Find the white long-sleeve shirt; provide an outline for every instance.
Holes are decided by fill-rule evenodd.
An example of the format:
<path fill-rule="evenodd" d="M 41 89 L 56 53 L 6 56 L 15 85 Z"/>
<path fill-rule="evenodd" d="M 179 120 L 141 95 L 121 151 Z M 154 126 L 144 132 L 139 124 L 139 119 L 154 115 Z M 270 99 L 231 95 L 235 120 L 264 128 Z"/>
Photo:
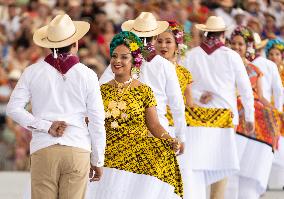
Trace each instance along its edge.
<path fill-rule="evenodd" d="M 141 67 L 140 76 L 139 80 L 144 83 L 151 87 L 152 90 L 157 101 L 157 112 L 161 125 L 168 131 L 168 121 L 166 117 L 166 107 L 168 103 L 172 112 L 175 125 L 175 134 L 181 141 L 185 141 L 185 132 L 184 130 L 186 126 L 185 115 L 185 108 L 182 95 L 179 84 L 174 65 L 170 62 L 162 57 L 157 55 L 149 62 L 144 61 Z M 106 83 L 114 78 L 114 74 L 113 74 L 110 66 L 108 66 L 104 73 L 99 80 L 101 85 L 102 84 Z"/>
<path fill-rule="evenodd" d="M 236 126 L 238 123 L 238 118 L 236 86 L 241 97 L 245 112 L 246 121 L 254 122 L 254 100 L 251 86 L 245 67 L 241 58 L 236 52 L 224 46 L 216 50 L 212 54 L 208 55 L 201 47 L 195 47 L 186 54 L 185 66 L 191 73 L 193 78 L 192 89 L 192 94 L 194 98 L 194 102 L 203 107 L 226 108 L 231 109 L 234 115 L 233 122 Z M 213 96 L 212 100 L 206 105 L 200 103 L 199 101 L 202 94 L 207 91 L 211 92 Z"/>
<path fill-rule="evenodd" d="M 280 111 L 282 111 L 283 107 L 283 88 L 280 75 L 278 71 L 277 65 L 273 62 L 263 57 L 259 56 L 252 63 L 260 69 L 263 74 L 262 81 L 263 94 L 264 98 L 270 102 L 273 95 L 274 102 L 274 106 Z"/>
<path fill-rule="evenodd" d="M 104 154 L 106 143 L 106 139 L 104 123 L 105 116 L 103 103 L 100 90 L 98 79 L 95 73 L 84 65 L 80 63 L 75 65 L 65 74 L 66 80 L 64 81 L 62 75 L 53 67 L 46 62 L 42 60 L 26 68 L 12 94 L 9 102 L 7 106 L 7 114 L 22 126 L 32 131 L 31 149 L 31 153 L 46 147 L 57 144 L 81 148 L 91 151 L 91 163 L 96 166 L 102 166 L 104 162 Z M 54 137 L 49 134 L 48 131 L 53 121 L 66 121 L 67 127 L 62 137 Z M 25 105 L 31 101 L 32 109 L 32 114 L 25 110 Z M 88 117 L 89 123 L 87 127 L 84 117 Z"/>

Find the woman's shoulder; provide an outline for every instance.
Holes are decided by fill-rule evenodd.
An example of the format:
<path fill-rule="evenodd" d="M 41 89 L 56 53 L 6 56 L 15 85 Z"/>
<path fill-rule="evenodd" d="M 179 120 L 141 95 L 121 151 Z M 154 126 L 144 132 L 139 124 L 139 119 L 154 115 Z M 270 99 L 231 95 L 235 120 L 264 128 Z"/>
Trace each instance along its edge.
<path fill-rule="evenodd" d="M 151 87 L 144 83 L 140 82 L 140 81 L 135 79 L 134 81 L 133 79 L 132 88 L 135 88 L 141 91 L 142 92 L 152 92 L 152 91 Z"/>

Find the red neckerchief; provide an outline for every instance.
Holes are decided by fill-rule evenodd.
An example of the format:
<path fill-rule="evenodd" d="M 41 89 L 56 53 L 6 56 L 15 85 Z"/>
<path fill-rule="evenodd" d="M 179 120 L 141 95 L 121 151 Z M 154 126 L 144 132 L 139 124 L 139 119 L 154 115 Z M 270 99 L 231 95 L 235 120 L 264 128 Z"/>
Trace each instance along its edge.
<path fill-rule="evenodd" d="M 223 46 L 225 45 L 219 40 L 220 39 L 213 37 L 209 37 L 211 38 L 207 38 L 201 43 L 200 47 L 209 55 L 213 53 L 214 51 Z"/>
<path fill-rule="evenodd" d="M 150 62 L 157 54 L 155 49 L 152 43 L 149 42 L 144 48 L 146 53 L 145 56 L 145 60 L 148 62 Z"/>
<path fill-rule="evenodd" d="M 51 53 L 43 60 L 52 66 L 62 74 L 66 74 L 68 71 L 70 69 L 79 62 L 79 58 L 76 56 L 72 55 L 68 53 L 63 53 L 65 54 L 58 54 L 58 58 L 56 60 Z"/>

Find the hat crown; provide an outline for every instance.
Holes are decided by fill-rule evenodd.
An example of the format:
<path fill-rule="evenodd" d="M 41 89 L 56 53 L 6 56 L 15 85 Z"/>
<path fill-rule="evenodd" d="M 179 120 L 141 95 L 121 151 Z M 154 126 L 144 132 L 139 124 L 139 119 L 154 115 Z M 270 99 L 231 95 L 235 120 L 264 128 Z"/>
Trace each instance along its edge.
<path fill-rule="evenodd" d="M 226 28 L 226 26 L 224 21 L 222 17 L 214 16 L 210 16 L 206 22 L 206 24 L 205 24 L 207 28 L 208 29 L 213 29 L 211 30 L 218 29 Z"/>
<path fill-rule="evenodd" d="M 142 12 L 134 21 L 133 25 L 133 29 L 139 31 L 146 31 L 144 32 L 156 30 L 158 28 L 158 24 L 157 21 L 155 17 L 152 13 L 146 12 Z"/>
<path fill-rule="evenodd" d="M 49 24 L 47 30 L 47 38 L 49 41 L 56 42 L 60 42 L 65 40 L 69 38 L 73 35 L 75 34 L 76 30 L 75 26 L 73 22 L 70 17 L 66 14 L 62 15 L 57 15 Z"/>

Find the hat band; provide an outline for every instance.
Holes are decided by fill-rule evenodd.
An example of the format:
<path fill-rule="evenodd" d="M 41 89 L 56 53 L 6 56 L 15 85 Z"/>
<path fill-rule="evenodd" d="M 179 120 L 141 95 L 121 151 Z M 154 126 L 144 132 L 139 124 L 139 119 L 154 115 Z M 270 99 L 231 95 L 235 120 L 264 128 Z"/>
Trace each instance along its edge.
<path fill-rule="evenodd" d="M 47 36 L 46 38 L 49 42 L 58 43 L 58 42 L 62 42 L 69 39 L 75 35 L 77 31 L 75 29 L 75 32 L 70 36 L 69 37 L 62 40 L 56 41 L 54 41 L 50 40 Z"/>
<path fill-rule="evenodd" d="M 158 27 L 152 30 L 146 31 L 142 31 L 136 30 L 134 27 L 129 31 L 133 30 L 137 32 L 150 32 L 154 31 L 158 29 Z"/>

